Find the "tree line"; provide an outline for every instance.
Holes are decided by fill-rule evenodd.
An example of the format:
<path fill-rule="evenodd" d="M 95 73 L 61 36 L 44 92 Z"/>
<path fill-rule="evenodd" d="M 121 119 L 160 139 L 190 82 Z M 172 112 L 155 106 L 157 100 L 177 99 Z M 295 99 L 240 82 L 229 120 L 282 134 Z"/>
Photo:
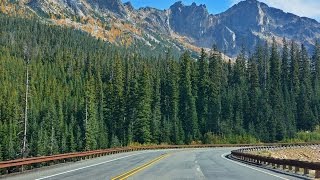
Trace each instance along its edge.
<path fill-rule="evenodd" d="M 173 52 L 168 51 L 157 55 L 140 55 L 135 49 L 116 47 L 80 31 L 44 24 L 36 20 L 31 20 L 1 16 L 0 23 L 0 160 L 14 159 L 24 156 L 38 156 L 130 145 L 135 143 L 144 144 L 236 143 L 265 142 L 275 142 L 294 137 L 299 130 L 311 131 L 319 124 L 320 102 L 320 45 L 316 44 L 313 55 L 309 56 L 305 46 L 283 40 L 283 47 L 278 47 L 274 40 L 271 47 L 263 43 L 257 46 L 255 51 L 250 54 L 243 50 L 234 61 L 225 61 L 215 47 L 208 54 L 203 50 L 198 58 L 193 58 L 187 51 L 177 59 Z M 26 146 L 24 151 L 23 144 L 25 126 L 26 124 Z"/>

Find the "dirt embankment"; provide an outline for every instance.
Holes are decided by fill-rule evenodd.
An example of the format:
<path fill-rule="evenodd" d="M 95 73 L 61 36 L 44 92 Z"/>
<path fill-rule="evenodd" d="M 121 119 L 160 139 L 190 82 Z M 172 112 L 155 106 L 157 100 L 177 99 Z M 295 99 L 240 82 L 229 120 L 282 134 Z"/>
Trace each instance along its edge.
<path fill-rule="evenodd" d="M 276 158 L 287 159 L 291 159 L 303 161 L 318 162 L 320 162 L 320 147 L 304 147 L 302 148 L 283 149 L 279 150 L 266 150 L 257 152 L 253 152 L 254 154 L 272 157 Z"/>

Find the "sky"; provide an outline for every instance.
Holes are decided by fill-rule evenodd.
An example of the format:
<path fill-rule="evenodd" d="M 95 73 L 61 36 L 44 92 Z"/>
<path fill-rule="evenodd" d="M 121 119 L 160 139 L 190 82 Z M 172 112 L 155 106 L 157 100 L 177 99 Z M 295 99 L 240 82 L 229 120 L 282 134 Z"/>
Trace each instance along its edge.
<path fill-rule="evenodd" d="M 309 17 L 320 21 L 320 0 L 259 0 L 265 3 L 272 7 L 275 7 L 294 14 L 305 17 Z M 197 5 L 202 4 L 206 4 L 208 11 L 212 14 L 216 14 L 225 11 L 233 5 L 241 1 L 242 0 L 181 0 L 185 5 L 189 5 L 193 2 L 196 2 Z M 160 9 L 167 9 L 174 3 L 179 0 L 130 0 L 135 8 L 144 7 L 148 6 L 153 7 Z M 122 0 L 123 2 L 127 2 L 129 0 Z"/>

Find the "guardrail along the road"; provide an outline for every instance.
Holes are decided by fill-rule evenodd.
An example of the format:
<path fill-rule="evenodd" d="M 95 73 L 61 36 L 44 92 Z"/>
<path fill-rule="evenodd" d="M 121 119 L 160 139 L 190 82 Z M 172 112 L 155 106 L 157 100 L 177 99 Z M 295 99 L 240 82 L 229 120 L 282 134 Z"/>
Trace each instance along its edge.
<path fill-rule="evenodd" d="M 299 173 L 300 169 L 303 169 L 303 174 L 305 175 L 309 175 L 309 170 L 314 170 L 315 172 L 315 178 L 320 178 L 320 162 L 313 162 L 296 160 L 276 158 L 253 154 L 249 152 L 259 151 L 270 150 L 275 150 L 291 148 L 302 148 L 307 146 L 310 147 L 310 146 L 319 147 L 320 145 L 318 144 L 313 144 L 307 143 L 309 144 L 276 144 L 272 146 L 264 146 L 248 148 L 236 150 L 232 151 L 231 154 L 232 156 L 244 161 L 261 165 L 270 165 L 274 168 L 282 168 L 284 170 L 290 171 L 295 173 Z"/>
<path fill-rule="evenodd" d="M 115 148 L 100 150 L 61 154 L 49 156 L 35 157 L 5 161 L 0 162 L 0 174 L 6 174 L 24 171 L 45 166 L 49 166 L 55 164 L 62 163 L 79 161 L 85 159 L 93 158 L 107 155 L 125 152 L 146 150 L 165 149 L 191 148 L 205 148 L 228 147 L 238 147 L 259 146 L 264 146 L 268 147 L 279 146 L 299 146 L 312 145 L 309 143 L 302 143 L 292 144 L 284 143 L 278 144 L 273 143 L 269 144 L 218 144 L 196 145 L 169 145 L 147 146 L 127 147 Z M 244 153 L 240 151 L 234 151 L 232 155 L 237 155 L 240 157 L 250 158 L 247 156 L 249 156 L 253 159 L 254 156 L 251 157 L 249 154 Z M 258 147 L 256 148 L 262 148 Z"/>

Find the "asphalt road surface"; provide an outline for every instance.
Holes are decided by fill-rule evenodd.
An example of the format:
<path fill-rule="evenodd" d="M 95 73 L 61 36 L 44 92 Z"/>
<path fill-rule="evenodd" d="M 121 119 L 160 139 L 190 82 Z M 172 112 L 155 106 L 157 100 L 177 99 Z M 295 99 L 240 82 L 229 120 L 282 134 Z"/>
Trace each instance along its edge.
<path fill-rule="evenodd" d="M 143 151 L 124 153 L 111 155 L 93 159 L 85 160 L 74 163 L 69 163 L 56 165 L 31 171 L 25 173 L 12 175 L 4 177 L 4 179 L 13 180 L 43 180 L 58 180 L 62 179 L 71 180 L 104 180 L 111 179 L 120 175 L 131 180 L 147 180 L 168 179 L 187 180 L 198 179 L 245 180 L 299 179 L 296 177 L 286 175 L 265 169 L 245 164 L 225 158 L 224 156 L 231 153 L 230 151 L 238 148 L 208 148 L 204 149 L 190 149 L 168 150 Z"/>

